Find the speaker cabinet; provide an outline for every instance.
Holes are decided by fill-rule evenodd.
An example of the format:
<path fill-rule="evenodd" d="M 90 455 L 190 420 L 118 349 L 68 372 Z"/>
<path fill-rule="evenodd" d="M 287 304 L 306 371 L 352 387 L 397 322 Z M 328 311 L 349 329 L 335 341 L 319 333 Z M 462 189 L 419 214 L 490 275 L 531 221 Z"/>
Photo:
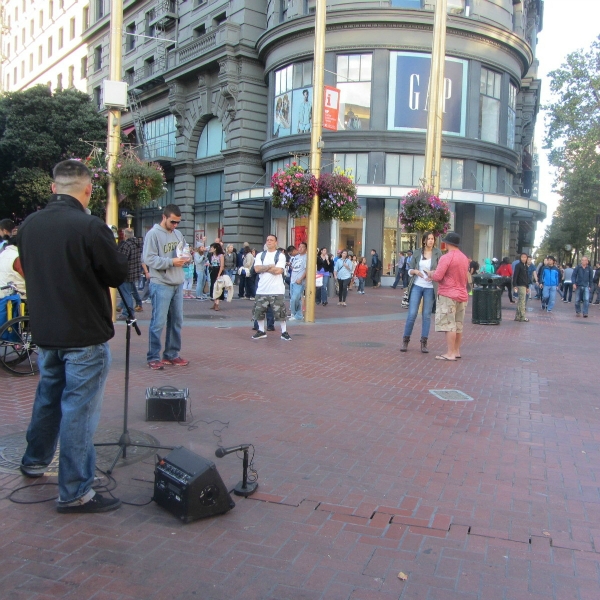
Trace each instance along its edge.
<path fill-rule="evenodd" d="M 189 389 L 179 389 L 169 386 L 165 386 L 158 388 L 147 388 L 146 393 L 146 421 L 172 421 L 185 422 L 187 418 L 187 402 L 189 395 Z"/>
<path fill-rule="evenodd" d="M 199 519 L 222 514 L 232 509 L 235 505 L 213 462 L 202 457 L 182 447 L 177 447 L 158 463 L 155 470 L 154 494 L 153 499 L 157 504 L 168 510 L 185 523 Z"/>

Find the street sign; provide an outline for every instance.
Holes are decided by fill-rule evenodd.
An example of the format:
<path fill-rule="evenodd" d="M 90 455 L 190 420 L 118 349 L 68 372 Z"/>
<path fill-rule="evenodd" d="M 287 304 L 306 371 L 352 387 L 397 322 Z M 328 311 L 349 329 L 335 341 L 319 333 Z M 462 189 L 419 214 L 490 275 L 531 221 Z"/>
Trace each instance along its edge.
<path fill-rule="evenodd" d="M 337 131 L 337 127 L 340 101 L 340 90 L 330 86 L 324 86 L 324 96 L 323 119 L 323 128 L 328 130 Z"/>

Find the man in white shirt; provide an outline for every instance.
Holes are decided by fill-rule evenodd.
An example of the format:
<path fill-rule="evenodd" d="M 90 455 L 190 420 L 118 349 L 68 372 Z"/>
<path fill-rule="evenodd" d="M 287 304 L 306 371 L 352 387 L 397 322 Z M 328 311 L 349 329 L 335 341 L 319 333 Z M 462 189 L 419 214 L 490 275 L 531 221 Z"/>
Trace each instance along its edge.
<path fill-rule="evenodd" d="M 265 315 L 270 306 L 273 312 L 275 320 L 280 321 L 281 329 L 281 339 L 287 341 L 291 340 L 286 328 L 285 287 L 283 278 L 286 262 L 285 252 L 277 251 L 277 237 L 271 233 L 266 240 L 266 250 L 255 256 L 254 269 L 258 277 L 254 310 L 254 318 L 258 323 L 259 329 L 251 338 L 256 340 L 266 338 L 265 325 Z"/>

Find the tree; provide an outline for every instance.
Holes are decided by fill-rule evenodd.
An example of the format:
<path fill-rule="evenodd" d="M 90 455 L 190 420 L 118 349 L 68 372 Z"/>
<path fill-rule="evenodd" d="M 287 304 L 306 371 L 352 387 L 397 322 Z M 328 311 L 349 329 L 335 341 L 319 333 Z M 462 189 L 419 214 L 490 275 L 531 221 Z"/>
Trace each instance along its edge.
<path fill-rule="evenodd" d="M 74 89 L 62 90 L 52 94 L 47 86 L 39 85 L 24 91 L 7 93 L 0 97 L 0 180 L 2 184 L 2 193 L 0 197 L 0 217 L 14 216 L 20 218 L 44 205 L 51 193 L 50 188 L 52 167 L 57 163 L 68 158 L 85 158 L 90 152 L 90 145 L 81 140 L 105 143 L 107 127 L 106 119 L 98 113 L 88 95 Z"/>
<path fill-rule="evenodd" d="M 557 168 L 557 176 L 554 185 L 561 198 L 558 209 L 544 239 L 544 246 L 555 252 L 567 243 L 583 251 L 591 245 L 595 226 L 595 217 L 600 211 L 600 36 L 587 51 L 578 51 L 568 55 L 564 64 L 558 69 L 550 73 L 552 91 L 556 100 L 548 105 L 547 128 L 545 147 L 551 150 L 548 161 Z"/>

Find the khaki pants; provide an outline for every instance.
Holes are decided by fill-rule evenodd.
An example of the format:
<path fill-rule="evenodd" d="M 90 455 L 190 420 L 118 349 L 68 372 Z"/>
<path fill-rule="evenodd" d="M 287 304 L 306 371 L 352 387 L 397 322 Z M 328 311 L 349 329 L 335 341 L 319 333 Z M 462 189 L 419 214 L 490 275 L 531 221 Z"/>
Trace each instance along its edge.
<path fill-rule="evenodd" d="M 518 286 L 518 296 L 515 320 L 521 321 L 526 318 L 526 300 L 527 286 Z"/>

